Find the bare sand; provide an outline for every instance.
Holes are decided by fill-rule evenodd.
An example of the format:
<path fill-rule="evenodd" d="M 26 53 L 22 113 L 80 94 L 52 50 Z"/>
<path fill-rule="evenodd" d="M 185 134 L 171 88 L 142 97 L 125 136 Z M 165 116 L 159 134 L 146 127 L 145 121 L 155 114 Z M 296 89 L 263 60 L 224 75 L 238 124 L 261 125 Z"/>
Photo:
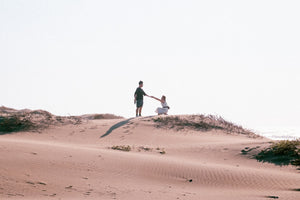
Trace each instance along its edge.
<path fill-rule="evenodd" d="M 259 163 L 249 155 L 242 155 L 241 151 L 246 147 L 259 149 L 269 145 L 270 140 L 263 138 L 253 138 L 246 135 L 229 134 L 220 130 L 212 130 L 206 132 L 188 129 L 171 129 L 157 128 L 152 118 L 144 118 L 100 120 L 91 120 L 77 125 L 53 126 L 40 132 L 23 132 L 0 135 L 0 199 L 35 199 L 39 200 L 48 199 L 119 199 L 123 200 L 160 199 L 169 200 L 173 199 L 234 200 L 252 200 L 277 198 L 288 200 L 295 200 L 300 199 L 300 192 L 294 190 L 300 188 L 300 174 L 296 167 L 288 166 L 282 167 L 267 163 Z M 130 152 L 110 149 L 112 146 L 131 146 Z"/>

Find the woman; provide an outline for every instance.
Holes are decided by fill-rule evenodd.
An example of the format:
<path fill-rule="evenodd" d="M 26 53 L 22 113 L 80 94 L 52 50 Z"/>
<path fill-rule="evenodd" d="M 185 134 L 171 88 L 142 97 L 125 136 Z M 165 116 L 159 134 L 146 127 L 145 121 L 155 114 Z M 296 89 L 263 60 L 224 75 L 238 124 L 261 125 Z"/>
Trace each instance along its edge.
<path fill-rule="evenodd" d="M 159 99 L 153 96 L 150 96 L 150 97 L 155 99 L 161 102 L 162 108 L 158 107 L 160 108 L 157 108 L 155 112 L 159 114 L 157 115 L 161 115 L 163 114 L 167 115 L 168 111 L 170 108 L 167 104 L 166 99 L 166 97 L 164 96 L 161 97 L 161 99 Z"/>

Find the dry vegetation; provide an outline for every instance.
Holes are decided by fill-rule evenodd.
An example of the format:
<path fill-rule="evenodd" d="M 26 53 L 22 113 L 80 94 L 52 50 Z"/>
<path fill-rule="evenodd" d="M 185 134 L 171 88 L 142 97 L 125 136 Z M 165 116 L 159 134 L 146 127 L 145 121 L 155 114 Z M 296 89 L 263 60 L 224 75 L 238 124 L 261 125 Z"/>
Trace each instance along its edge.
<path fill-rule="evenodd" d="M 22 117 L 15 115 L 11 115 L 13 116 L 4 117 L 0 116 L 0 133 L 6 133 L 13 132 L 30 130 L 35 128 L 35 124 L 30 121 L 29 119 L 25 118 L 20 118 Z"/>
<path fill-rule="evenodd" d="M 115 145 L 111 147 L 107 147 L 114 150 L 124 151 L 127 152 L 131 151 L 142 152 L 153 152 L 153 149 L 154 151 L 155 152 L 161 154 L 166 154 L 166 152 L 164 148 L 158 148 L 160 147 L 155 148 L 155 151 L 153 148 L 149 147 L 146 147 L 142 146 L 135 148 L 133 145 L 132 147 L 128 145 Z"/>
<path fill-rule="evenodd" d="M 122 119 L 123 117 L 118 116 L 111 114 L 95 114 L 94 117 L 95 121 L 97 119 Z"/>
<path fill-rule="evenodd" d="M 208 115 L 192 115 L 188 116 L 173 116 L 159 117 L 153 118 L 153 121 L 157 123 L 157 127 L 160 128 L 170 128 L 180 130 L 185 128 L 203 131 L 217 130 L 221 130 L 230 133 L 244 134 L 253 137 L 260 137 L 248 130 L 247 130 L 240 126 L 234 124 L 225 120 L 221 117 L 220 116 Z"/>
<path fill-rule="evenodd" d="M 287 165 L 291 164 L 293 165 L 300 166 L 300 141 L 298 140 L 291 141 L 285 140 L 277 142 L 274 142 L 270 147 L 263 150 L 255 156 L 258 161 L 263 162 L 267 162 L 282 166 L 283 165 Z"/>
<path fill-rule="evenodd" d="M 88 120 L 92 120 L 105 119 L 123 119 L 123 117 L 114 115 L 112 114 L 89 114 L 85 115 L 82 115 L 81 117 Z"/>
<path fill-rule="evenodd" d="M 34 110 L 34 111 L 27 109 L 21 110 L 17 110 L 9 108 L 2 106 L 0 109 L 0 134 L 5 134 L 13 132 L 26 131 L 33 131 L 42 129 L 47 128 L 52 125 L 61 125 L 72 124 L 76 125 L 81 123 L 85 120 L 104 119 L 120 119 L 124 117 L 122 117 L 111 114 L 90 114 L 79 116 L 56 116 L 46 111 L 42 110 Z"/>
<path fill-rule="evenodd" d="M 115 145 L 117 146 L 112 146 L 111 149 L 116 150 L 124 151 L 128 152 L 131 151 L 131 147 L 129 145 L 125 146 L 127 145 Z"/>
<path fill-rule="evenodd" d="M 82 122 L 82 120 L 80 117 L 70 116 L 66 117 L 56 116 L 46 111 L 40 110 L 30 111 L 32 110 L 16 110 L 8 108 L 2 106 L 0 109 L 0 134 L 4 134 L 13 132 L 24 131 L 32 131 L 47 128 L 51 125 L 70 124 L 78 124 Z"/>

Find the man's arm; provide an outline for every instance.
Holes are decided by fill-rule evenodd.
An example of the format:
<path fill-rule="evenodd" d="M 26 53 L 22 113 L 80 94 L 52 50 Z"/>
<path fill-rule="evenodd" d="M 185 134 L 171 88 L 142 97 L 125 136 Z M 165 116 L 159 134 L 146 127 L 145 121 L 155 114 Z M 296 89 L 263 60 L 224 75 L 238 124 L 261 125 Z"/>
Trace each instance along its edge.
<path fill-rule="evenodd" d="M 149 97 L 149 95 L 147 95 L 144 91 L 143 89 L 143 94 L 144 96 L 148 96 Z"/>
<path fill-rule="evenodd" d="M 149 96 L 152 98 L 161 102 L 161 99 L 157 98 L 153 96 Z"/>
<path fill-rule="evenodd" d="M 137 95 L 137 90 L 138 90 L 137 88 L 134 94 L 134 98 L 136 99 Z"/>
<path fill-rule="evenodd" d="M 136 104 L 136 103 L 137 99 L 136 101 L 137 95 L 137 88 L 134 94 L 134 104 Z"/>

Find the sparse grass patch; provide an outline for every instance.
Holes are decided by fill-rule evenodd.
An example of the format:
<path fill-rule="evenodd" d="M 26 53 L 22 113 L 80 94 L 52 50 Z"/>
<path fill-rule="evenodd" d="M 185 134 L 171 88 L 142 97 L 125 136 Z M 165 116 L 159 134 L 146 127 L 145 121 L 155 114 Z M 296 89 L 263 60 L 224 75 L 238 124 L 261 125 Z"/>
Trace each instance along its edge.
<path fill-rule="evenodd" d="M 256 159 L 261 162 L 267 162 L 282 166 L 283 165 L 287 165 L 291 164 L 293 165 L 300 166 L 300 142 L 299 140 L 289 141 L 287 140 L 283 140 L 278 142 L 274 142 L 270 147 L 263 150 L 255 156 Z"/>
<path fill-rule="evenodd" d="M 35 111 L 27 110 L 17 110 L 11 109 L 4 107 L 0 107 L 0 134 L 6 134 L 14 132 L 31 131 L 39 131 L 42 129 L 48 128 L 49 126 L 54 125 L 72 124 L 76 125 L 81 123 L 82 121 L 81 117 L 71 116 L 63 117 L 59 116 L 55 116 L 50 113 L 46 111 L 40 110 L 33 110 Z"/>
<path fill-rule="evenodd" d="M 199 121 L 197 122 L 178 117 L 179 116 L 171 116 L 169 117 L 162 117 L 154 118 L 153 121 L 156 122 L 160 123 L 162 125 L 168 126 L 171 128 L 175 128 L 175 127 L 179 130 L 184 128 L 186 127 L 194 129 L 203 130 L 207 131 L 213 129 L 222 129 L 222 127 L 215 125 L 210 124 L 203 121 Z"/>
<path fill-rule="evenodd" d="M 153 118 L 153 122 L 157 123 L 157 128 L 165 128 L 172 129 L 181 130 L 185 128 L 203 131 L 218 130 L 222 130 L 228 133 L 234 133 L 243 134 L 254 137 L 259 137 L 253 133 L 252 132 L 232 123 L 225 120 L 221 117 L 220 116 L 208 115 L 191 115 L 189 116 L 166 116 Z"/>
<path fill-rule="evenodd" d="M 138 151 L 152 151 L 152 148 L 148 147 L 140 146 L 138 149 Z"/>
<path fill-rule="evenodd" d="M 111 149 L 116 150 L 124 151 L 128 152 L 131 151 L 131 147 L 129 145 L 125 146 L 127 145 L 117 145 L 112 147 L 111 148 Z"/>
<path fill-rule="evenodd" d="M 95 120 L 98 119 L 121 119 L 124 117 L 114 115 L 112 114 L 96 114 L 92 116 L 94 118 L 91 118 Z"/>

